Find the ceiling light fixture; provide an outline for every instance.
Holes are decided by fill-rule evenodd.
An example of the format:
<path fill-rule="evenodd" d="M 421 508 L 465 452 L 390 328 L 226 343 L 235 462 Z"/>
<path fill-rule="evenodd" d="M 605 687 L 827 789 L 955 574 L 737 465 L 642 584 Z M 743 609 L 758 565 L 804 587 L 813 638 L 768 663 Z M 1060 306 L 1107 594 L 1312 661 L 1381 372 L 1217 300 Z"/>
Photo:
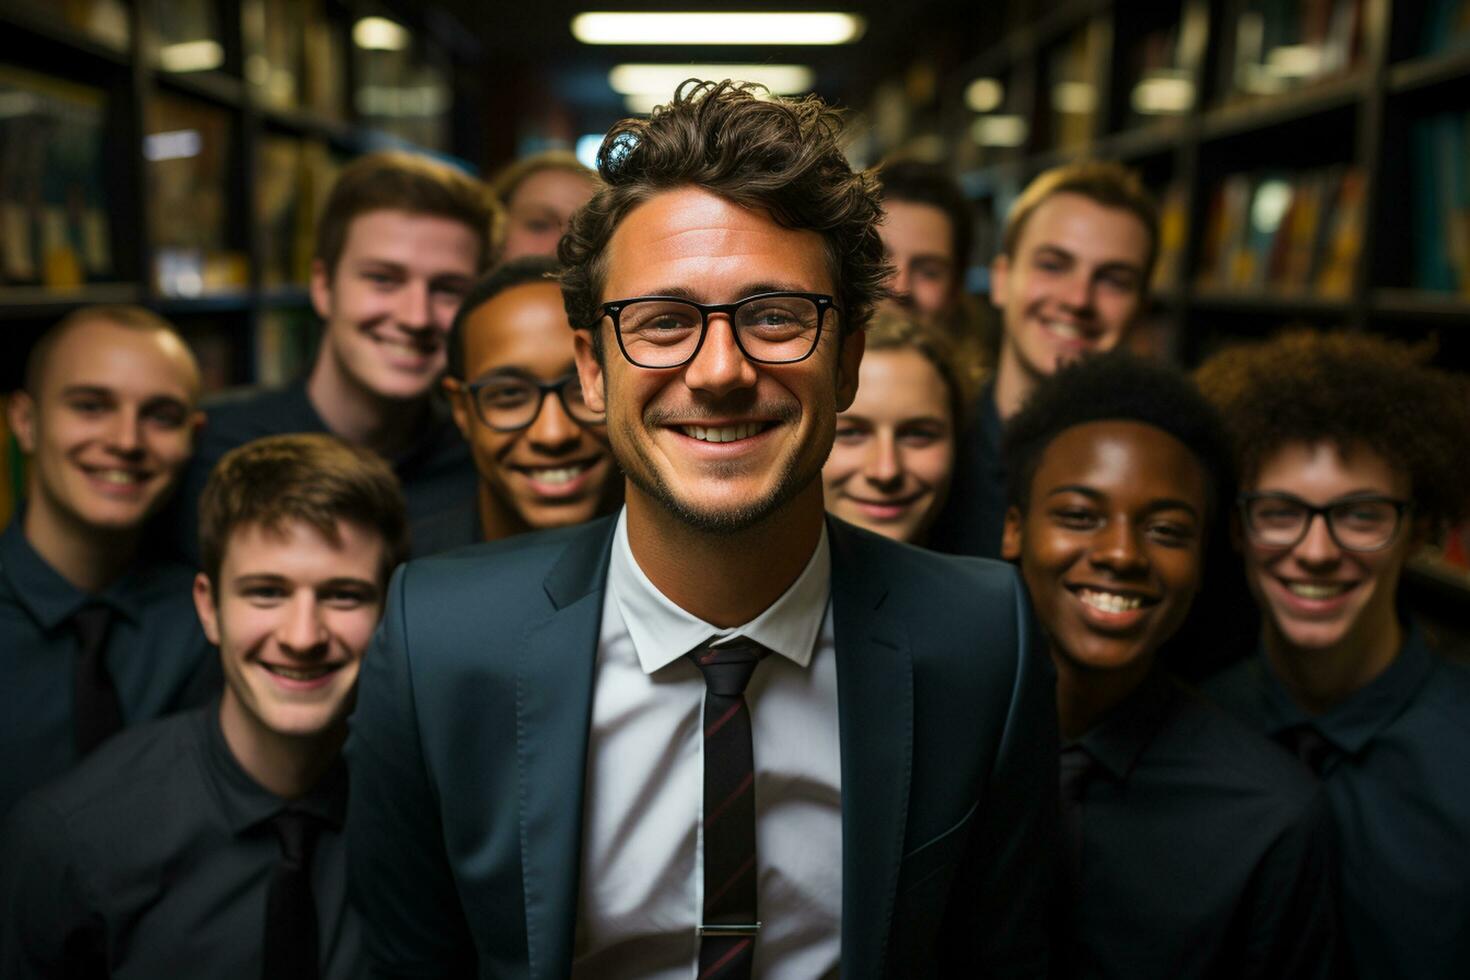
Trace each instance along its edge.
<path fill-rule="evenodd" d="M 383 17 L 370 16 L 361 18 L 354 24 L 352 32 L 353 42 L 357 47 L 367 50 L 397 51 L 405 49 L 409 44 L 412 36 L 406 28 L 394 21 Z"/>
<path fill-rule="evenodd" d="M 810 90 L 815 80 L 814 70 L 806 65 L 741 63 L 721 64 L 680 64 L 631 63 L 618 65 L 609 72 L 608 82 L 614 91 L 626 96 L 657 96 L 659 101 L 668 101 L 680 83 L 691 78 L 720 80 L 725 79 L 758 83 L 777 95 L 805 93 Z"/>
<path fill-rule="evenodd" d="M 578 13 L 571 21 L 571 32 L 582 43 L 604 45 L 834 45 L 854 42 L 864 34 L 866 24 L 862 16 L 836 12 L 601 12 Z"/>

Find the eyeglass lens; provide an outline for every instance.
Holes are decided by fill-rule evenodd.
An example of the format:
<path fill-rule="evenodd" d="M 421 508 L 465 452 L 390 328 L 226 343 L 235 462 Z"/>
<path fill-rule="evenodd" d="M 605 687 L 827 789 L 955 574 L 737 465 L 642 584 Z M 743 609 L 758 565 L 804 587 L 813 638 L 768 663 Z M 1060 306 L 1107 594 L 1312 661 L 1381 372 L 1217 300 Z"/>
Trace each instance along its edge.
<path fill-rule="evenodd" d="M 544 395 L 556 389 L 566 411 L 574 420 L 585 423 L 602 423 L 603 417 L 589 408 L 583 399 L 580 381 L 575 375 L 570 375 L 559 382 L 543 386 L 525 379 L 511 378 L 499 379 L 476 389 L 476 406 L 482 420 L 492 428 L 508 431 L 526 427 L 532 424 L 541 411 Z"/>
<path fill-rule="evenodd" d="M 797 361 L 809 355 L 818 337 L 821 313 L 816 303 L 807 298 L 790 296 L 756 297 L 738 306 L 733 313 L 732 322 L 742 349 L 751 359 L 773 363 Z M 661 300 L 639 300 L 623 307 L 617 320 L 623 348 L 631 362 L 644 367 L 663 367 L 679 365 L 690 359 L 699 344 L 704 325 L 704 316 L 698 307 L 677 301 Z"/>
<path fill-rule="evenodd" d="M 1340 546 L 1352 550 L 1372 551 L 1385 547 L 1394 539 L 1399 523 L 1399 509 L 1392 501 L 1373 499 L 1341 501 L 1322 509 L 1331 534 Z M 1288 499 L 1267 497 L 1249 500 L 1246 505 L 1247 518 L 1253 535 L 1260 543 L 1270 546 L 1291 547 L 1305 536 L 1308 524 L 1318 510 L 1302 502 Z"/>

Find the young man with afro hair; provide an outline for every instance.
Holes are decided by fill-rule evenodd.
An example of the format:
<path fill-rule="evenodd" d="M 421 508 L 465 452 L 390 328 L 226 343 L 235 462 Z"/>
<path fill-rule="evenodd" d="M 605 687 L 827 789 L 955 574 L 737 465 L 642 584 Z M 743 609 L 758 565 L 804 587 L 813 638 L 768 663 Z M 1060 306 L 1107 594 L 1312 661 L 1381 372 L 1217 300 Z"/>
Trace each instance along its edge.
<path fill-rule="evenodd" d="M 1199 383 L 1224 414 L 1234 443 L 1240 483 L 1234 536 L 1263 619 L 1259 653 L 1217 677 L 1208 691 L 1222 704 L 1294 751 L 1319 774 L 1336 826 L 1345 953 L 1357 977 L 1451 978 L 1470 973 L 1470 781 L 1469 668 L 1438 657 L 1403 611 L 1399 585 L 1407 560 L 1418 548 L 1470 512 L 1470 488 L 1462 470 L 1470 454 L 1470 397 L 1462 381 L 1428 366 L 1408 347 L 1371 336 L 1298 332 L 1220 354 L 1199 369 Z"/>
<path fill-rule="evenodd" d="M 1219 418 L 1187 378 L 1173 369 L 1116 352 L 1073 363 L 1039 385 L 1004 433 L 1010 501 L 1003 539 L 1004 557 L 1018 561 L 1057 667 L 1057 704 L 1062 739 L 1060 780 L 1066 856 L 1056 910 L 1064 931 L 1056 977 L 1205 978 L 1331 977 L 1334 926 L 1327 816 L 1320 792 L 1303 766 L 1172 678 L 1165 655 L 1205 583 L 1209 531 L 1230 493 L 1230 460 Z M 1188 658 L 1187 648 L 1167 659 Z"/>

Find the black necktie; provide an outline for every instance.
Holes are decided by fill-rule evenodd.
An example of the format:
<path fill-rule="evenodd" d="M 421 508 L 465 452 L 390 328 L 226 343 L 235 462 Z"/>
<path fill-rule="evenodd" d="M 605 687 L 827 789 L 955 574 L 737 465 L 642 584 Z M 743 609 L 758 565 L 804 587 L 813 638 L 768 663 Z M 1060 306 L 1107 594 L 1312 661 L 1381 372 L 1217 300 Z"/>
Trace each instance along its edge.
<path fill-rule="evenodd" d="M 286 810 L 273 817 L 271 823 L 280 843 L 281 856 L 272 873 L 268 891 L 263 949 L 262 980 L 315 980 L 318 976 L 318 930 L 316 910 L 311 887 L 311 857 L 320 827 L 320 819 L 298 811 Z"/>
<path fill-rule="evenodd" d="M 1080 745 L 1071 745 L 1062 749 L 1059 762 L 1060 782 L 1060 801 L 1067 848 L 1067 868 L 1070 878 L 1070 886 L 1075 889 L 1080 886 L 1083 844 L 1083 801 L 1087 786 L 1096 771 L 1096 763 L 1089 753 Z"/>
<path fill-rule="evenodd" d="M 78 636 L 79 648 L 73 671 L 73 719 L 74 741 L 78 756 L 85 756 L 99 744 L 123 727 L 122 712 L 115 685 L 105 662 L 106 640 L 113 613 L 108 606 L 90 604 L 77 611 L 70 620 Z"/>
<path fill-rule="evenodd" d="M 1310 724 L 1300 724 L 1284 730 L 1277 735 L 1277 740 L 1292 752 L 1320 778 L 1331 763 L 1340 754 L 1337 748 Z"/>
<path fill-rule="evenodd" d="M 707 687 L 704 705 L 704 774 L 703 797 L 704 896 L 699 963 L 699 980 L 750 978 L 755 940 L 758 931 L 756 842 L 752 729 L 744 691 L 758 663 L 769 651 L 752 641 L 739 639 L 725 646 L 699 648 L 687 655 L 701 671 Z"/>

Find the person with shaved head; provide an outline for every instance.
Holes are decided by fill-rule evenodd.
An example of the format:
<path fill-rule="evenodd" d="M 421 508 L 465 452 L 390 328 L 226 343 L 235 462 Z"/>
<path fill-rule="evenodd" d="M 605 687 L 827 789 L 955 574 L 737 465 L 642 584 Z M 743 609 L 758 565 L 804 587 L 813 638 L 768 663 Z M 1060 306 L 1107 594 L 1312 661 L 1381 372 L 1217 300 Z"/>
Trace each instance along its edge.
<path fill-rule="evenodd" d="M 0 679 L 7 706 L 0 714 L 0 814 L 31 788 L 63 772 L 117 730 L 206 699 L 217 685 L 217 671 L 209 668 L 206 642 L 190 604 L 191 569 L 157 560 L 145 553 L 145 522 L 166 503 L 191 455 L 199 422 L 200 373 L 193 355 L 169 323 L 138 307 L 88 307 L 66 317 L 39 340 L 29 356 L 23 388 L 8 399 L 9 423 L 29 461 L 25 501 L 0 539 Z"/>

